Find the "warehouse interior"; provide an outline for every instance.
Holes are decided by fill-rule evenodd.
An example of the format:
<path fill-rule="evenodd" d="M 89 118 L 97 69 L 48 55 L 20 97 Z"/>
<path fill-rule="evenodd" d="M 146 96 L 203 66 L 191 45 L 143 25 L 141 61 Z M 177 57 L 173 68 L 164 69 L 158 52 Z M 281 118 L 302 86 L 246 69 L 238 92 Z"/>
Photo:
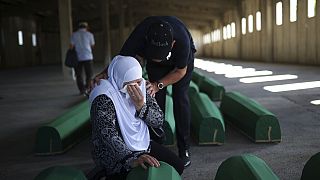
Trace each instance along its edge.
<path fill-rule="evenodd" d="M 37 130 L 86 98 L 78 95 L 73 75 L 73 70 L 64 65 L 66 53 L 69 47 L 71 34 L 76 31 L 79 22 L 86 21 L 95 39 L 95 46 L 93 50 L 95 74 L 101 72 L 119 52 L 123 44 L 137 24 L 149 16 L 174 16 L 182 20 L 192 35 L 196 48 L 195 71 L 218 82 L 224 86 L 226 92 L 239 92 L 260 104 L 277 117 L 281 130 L 281 138 L 280 142 L 257 143 L 247 138 L 240 129 L 226 122 L 225 141 L 222 145 L 200 145 L 192 138 L 191 154 L 192 165 L 186 169 L 182 175 L 182 179 L 215 179 L 219 166 L 230 157 L 243 154 L 252 154 L 262 159 L 279 179 L 295 180 L 301 178 L 303 169 L 310 158 L 319 151 L 320 122 L 319 113 L 320 95 L 319 91 L 320 85 L 319 69 L 320 61 L 320 3 L 315 0 L 197 0 L 70 0 L 0 0 L 0 123 L 0 179 L 33 179 L 43 170 L 49 167 L 61 165 L 73 167 L 87 174 L 95 167 L 90 152 L 90 138 L 86 137 L 61 154 L 40 156 L 34 153 Z M 222 99 L 213 102 L 219 107 Z M 170 146 L 171 150 L 176 151 L 175 146 Z"/>

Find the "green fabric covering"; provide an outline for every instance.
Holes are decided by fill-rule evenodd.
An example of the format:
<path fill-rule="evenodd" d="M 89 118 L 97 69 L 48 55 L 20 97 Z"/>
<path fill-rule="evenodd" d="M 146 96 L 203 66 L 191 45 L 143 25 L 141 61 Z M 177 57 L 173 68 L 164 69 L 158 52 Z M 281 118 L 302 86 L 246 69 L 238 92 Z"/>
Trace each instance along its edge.
<path fill-rule="evenodd" d="M 189 89 L 187 90 L 192 91 L 194 91 L 199 92 L 199 88 L 197 84 L 192 81 L 191 81 L 189 85 Z"/>
<path fill-rule="evenodd" d="M 209 78 L 205 77 L 202 81 L 200 87 L 200 91 L 206 93 L 210 98 L 210 99 L 214 101 L 221 100 L 223 95 L 225 92 L 225 90 L 223 86 L 218 82 L 211 78 Z"/>
<path fill-rule="evenodd" d="M 312 156 L 307 162 L 303 169 L 302 173 L 301 180 L 319 180 L 320 178 L 320 173 L 319 169 L 320 165 L 320 152 Z"/>
<path fill-rule="evenodd" d="M 166 94 L 170 96 L 172 96 L 172 85 L 170 85 L 166 87 L 167 89 Z"/>
<path fill-rule="evenodd" d="M 191 106 L 191 112 L 192 116 L 191 125 L 192 132 L 196 138 L 199 144 L 223 144 L 225 139 L 225 128 L 224 121 L 220 112 L 216 105 L 214 104 L 206 94 L 193 91 L 189 91 L 189 95 Z"/>
<path fill-rule="evenodd" d="M 87 180 L 86 176 L 83 173 L 83 172 L 74 168 L 66 166 L 53 166 L 55 167 L 50 167 L 42 171 L 36 176 L 34 180 Z"/>
<path fill-rule="evenodd" d="M 199 86 L 201 86 L 201 84 L 203 80 L 205 77 L 201 72 L 197 71 L 194 70 L 192 74 L 192 81 L 198 85 Z"/>
<path fill-rule="evenodd" d="M 236 126 L 238 128 L 246 135 L 255 142 L 281 142 L 281 131 L 280 126 L 278 120 L 275 115 L 270 112 L 257 102 L 237 92 L 227 92 L 223 97 L 221 102 L 220 109 L 223 115 L 225 120 Z"/>
<path fill-rule="evenodd" d="M 143 66 L 142 71 L 142 77 L 147 80 L 148 79 L 148 75 L 146 70 L 146 66 Z"/>
<path fill-rule="evenodd" d="M 176 137 L 175 122 L 173 111 L 173 102 L 172 97 L 171 97 L 168 95 L 166 95 L 166 104 L 165 117 L 164 128 L 166 135 L 166 141 L 163 143 L 166 145 L 174 145 Z"/>
<path fill-rule="evenodd" d="M 139 166 L 130 171 L 130 172 L 127 177 L 126 180 L 181 180 L 181 178 L 177 171 L 171 166 L 168 164 L 164 162 L 160 161 L 160 167 L 157 168 L 153 167 L 149 167 L 148 170 L 143 169 L 141 166 Z"/>
<path fill-rule="evenodd" d="M 244 154 L 246 155 L 234 156 L 229 158 L 222 163 L 219 167 L 216 176 L 215 175 L 215 180 L 279 180 L 279 179 L 268 166 L 263 160 L 253 155 L 248 154 Z"/>
<path fill-rule="evenodd" d="M 38 155 L 49 155 L 62 153 L 72 146 L 77 143 L 89 134 L 91 129 L 89 119 L 90 119 L 89 106 L 88 101 L 85 101 L 73 107 L 69 110 L 60 116 L 55 119 L 50 123 L 39 128 L 36 135 L 35 153 Z"/>

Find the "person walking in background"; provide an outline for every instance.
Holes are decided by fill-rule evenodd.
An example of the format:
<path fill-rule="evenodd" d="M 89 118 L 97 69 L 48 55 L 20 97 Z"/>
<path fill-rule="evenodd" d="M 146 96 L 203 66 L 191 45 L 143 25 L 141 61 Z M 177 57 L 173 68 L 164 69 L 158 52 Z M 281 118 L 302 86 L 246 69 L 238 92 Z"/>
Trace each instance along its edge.
<path fill-rule="evenodd" d="M 91 79 L 93 74 L 93 66 L 92 68 L 93 61 L 93 57 L 92 50 L 95 44 L 94 37 L 92 33 L 88 31 L 88 23 L 86 22 L 80 22 L 78 27 L 79 29 L 71 35 L 70 48 L 75 48 L 78 58 L 78 63 L 76 67 L 75 68 L 75 72 L 77 85 L 81 95 L 85 94 L 87 89 L 89 88 Z M 84 69 L 86 77 L 86 84 L 84 84 L 83 79 L 83 69 Z"/>

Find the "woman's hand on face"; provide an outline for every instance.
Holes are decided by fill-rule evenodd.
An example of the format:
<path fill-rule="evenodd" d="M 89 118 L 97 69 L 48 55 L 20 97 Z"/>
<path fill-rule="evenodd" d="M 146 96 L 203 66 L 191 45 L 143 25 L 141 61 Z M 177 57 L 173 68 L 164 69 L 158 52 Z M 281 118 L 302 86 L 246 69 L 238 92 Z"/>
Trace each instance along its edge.
<path fill-rule="evenodd" d="M 152 167 L 159 167 L 160 165 L 159 161 L 155 158 L 147 154 L 142 154 L 144 155 L 141 155 L 138 159 L 134 160 L 133 165 L 133 167 L 137 167 L 139 164 L 142 168 L 147 169 L 147 166 L 143 163 L 146 163 L 150 165 Z"/>
<path fill-rule="evenodd" d="M 150 94 L 151 97 L 155 97 L 155 95 L 159 90 L 159 89 L 156 82 L 151 82 L 147 81 L 146 84 L 146 86 L 148 94 Z"/>
<path fill-rule="evenodd" d="M 140 111 L 143 106 L 144 102 L 144 97 L 138 85 L 136 84 L 134 85 L 129 85 L 127 86 L 127 90 L 134 104 L 137 111 Z"/>

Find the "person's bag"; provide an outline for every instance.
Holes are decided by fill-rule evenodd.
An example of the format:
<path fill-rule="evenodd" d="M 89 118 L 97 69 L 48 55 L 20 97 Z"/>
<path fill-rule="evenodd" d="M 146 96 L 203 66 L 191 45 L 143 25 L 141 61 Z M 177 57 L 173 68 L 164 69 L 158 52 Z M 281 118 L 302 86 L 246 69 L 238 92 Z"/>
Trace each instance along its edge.
<path fill-rule="evenodd" d="M 160 144 L 163 144 L 164 143 L 166 139 L 166 135 L 164 129 L 161 127 L 163 126 L 161 126 L 157 128 L 149 126 L 148 125 L 149 130 L 150 138 L 154 141 Z"/>
<path fill-rule="evenodd" d="M 66 66 L 71 68 L 75 68 L 76 67 L 78 63 L 78 59 L 77 54 L 74 48 L 73 49 L 69 49 L 66 54 L 65 65 Z"/>

